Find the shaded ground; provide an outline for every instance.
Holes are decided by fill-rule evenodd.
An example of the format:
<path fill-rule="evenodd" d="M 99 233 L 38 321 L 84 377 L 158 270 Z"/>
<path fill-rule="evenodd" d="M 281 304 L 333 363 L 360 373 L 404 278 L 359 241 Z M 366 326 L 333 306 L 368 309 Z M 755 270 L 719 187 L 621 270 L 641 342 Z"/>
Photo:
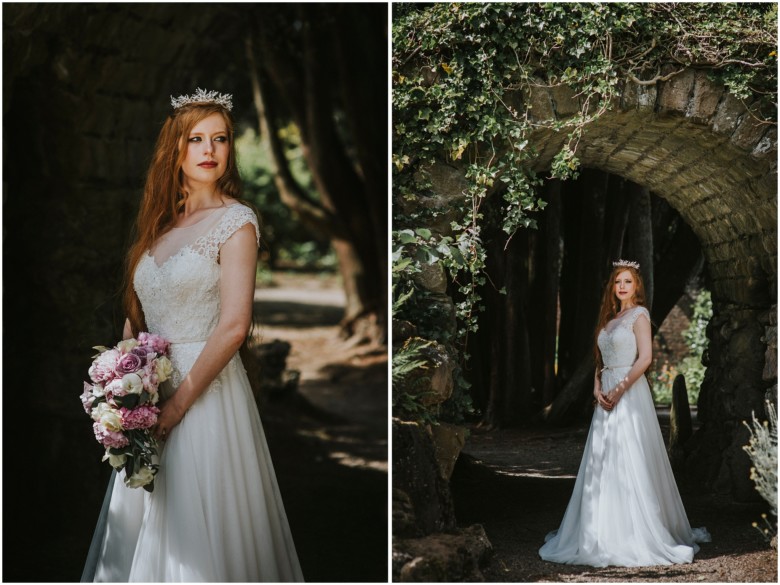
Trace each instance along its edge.
<path fill-rule="evenodd" d="M 764 504 L 735 504 L 726 499 L 703 494 L 690 483 L 682 483 L 679 487 L 692 526 L 706 526 L 713 536 L 713 542 L 703 544 L 693 563 L 685 565 L 633 568 L 598 568 L 550 563 L 541 560 L 537 554 L 546 534 L 559 526 L 573 488 L 588 428 L 584 426 L 574 429 L 507 430 L 484 433 L 474 430 L 459 461 L 451 483 L 458 522 L 463 525 L 482 523 L 494 548 L 494 554 L 489 566 L 483 571 L 487 581 L 514 582 L 562 581 L 569 582 L 627 582 L 650 581 L 673 582 L 777 582 L 777 552 L 769 548 L 752 525 L 768 507 Z"/>
<path fill-rule="evenodd" d="M 342 315 L 343 295 L 336 279 L 314 275 L 274 274 L 274 287 L 258 288 L 255 297 L 255 311 L 260 323 L 256 333 L 264 343 L 280 338 L 292 344 L 286 367 L 302 372 L 298 394 L 271 401 L 261 413 L 288 517 L 306 580 L 324 582 L 383 582 L 387 580 L 388 535 L 387 516 L 387 354 L 384 348 L 353 347 L 339 338 L 337 325 Z"/>

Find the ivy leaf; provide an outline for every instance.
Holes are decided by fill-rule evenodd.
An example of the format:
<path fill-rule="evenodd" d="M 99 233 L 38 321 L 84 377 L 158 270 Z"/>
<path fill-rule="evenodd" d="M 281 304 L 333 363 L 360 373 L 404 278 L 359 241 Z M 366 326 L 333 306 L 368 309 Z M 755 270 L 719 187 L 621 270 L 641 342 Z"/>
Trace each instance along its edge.
<path fill-rule="evenodd" d="M 419 228 L 415 230 L 418 236 L 419 236 L 426 240 L 431 238 L 432 237 L 432 233 L 429 229 L 425 228 Z"/>
<path fill-rule="evenodd" d="M 399 238 L 402 244 L 407 244 L 416 243 L 417 241 L 413 231 L 408 229 L 406 230 L 402 230 L 399 234 Z"/>

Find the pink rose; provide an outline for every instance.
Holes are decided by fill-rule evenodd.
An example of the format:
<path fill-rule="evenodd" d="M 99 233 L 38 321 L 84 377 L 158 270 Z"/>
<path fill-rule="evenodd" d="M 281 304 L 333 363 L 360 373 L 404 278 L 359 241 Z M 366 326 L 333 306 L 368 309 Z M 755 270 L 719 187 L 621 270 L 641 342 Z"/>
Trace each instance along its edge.
<path fill-rule="evenodd" d="M 98 422 L 93 423 L 93 430 L 97 440 L 106 447 L 122 448 L 128 445 L 129 441 L 123 433 L 118 431 L 111 431 Z"/>
<path fill-rule="evenodd" d="M 167 355 L 170 343 L 162 337 L 158 335 L 146 332 L 140 332 L 137 339 L 142 346 L 146 346 L 151 348 L 159 355 Z"/>
<path fill-rule="evenodd" d="M 114 369 L 120 356 L 120 352 L 114 349 L 103 352 L 94 360 L 89 370 L 89 375 L 93 382 L 98 383 L 107 382 L 112 380 L 116 377 Z"/>
<path fill-rule="evenodd" d="M 159 382 L 159 377 L 156 372 L 155 362 L 153 361 L 145 366 L 142 378 L 143 384 L 146 390 L 151 394 L 156 393 Z"/>
<path fill-rule="evenodd" d="M 145 346 L 138 346 L 140 347 L 133 348 L 130 353 L 134 355 L 138 356 L 141 361 L 141 367 L 143 367 L 147 364 L 149 359 L 153 359 L 156 355 L 153 349 Z"/>
<path fill-rule="evenodd" d="M 121 408 L 120 411 L 122 419 L 122 425 L 126 430 L 137 429 L 146 429 L 157 423 L 157 417 L 160 411 L 157 407 L 151 406 L 141 406 L 134 409 Z"/>
<path fill-rule="evenodd" d="M 120 378 L 126 374 L 133 373 L 142 368 L 141 358 L 137 355 L 133 353 L 127 353 L 120 358 L 116 365 L 115 370 L 116 373 Z"/>

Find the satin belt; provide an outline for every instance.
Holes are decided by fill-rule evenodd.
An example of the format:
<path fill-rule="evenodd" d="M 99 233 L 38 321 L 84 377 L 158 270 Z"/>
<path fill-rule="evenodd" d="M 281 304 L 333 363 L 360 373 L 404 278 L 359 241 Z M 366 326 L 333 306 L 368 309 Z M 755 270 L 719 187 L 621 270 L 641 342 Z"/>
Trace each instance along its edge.
<path fill-rule="evenodd" d="M 630 368 L 634 365 L 633 364 L 629 365 L 625 365 L 609 366 L 605 366 L 601 369 L 601 373 L 602 372 L 606 370 L 614 370 L 624 368 Z"/>
<path fill-rule="evenodd" d="M 208 340 L 207 339 L 196 339 L 192 340 L 184 339 L 169 339 L 168 342 L 172 345 L 189 344 L 200 343 L 204 343 Z"/>

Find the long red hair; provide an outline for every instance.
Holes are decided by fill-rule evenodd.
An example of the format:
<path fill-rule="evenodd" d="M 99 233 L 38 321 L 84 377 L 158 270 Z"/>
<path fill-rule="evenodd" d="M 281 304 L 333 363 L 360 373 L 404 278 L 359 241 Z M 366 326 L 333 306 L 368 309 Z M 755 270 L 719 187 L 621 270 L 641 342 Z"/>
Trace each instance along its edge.
<path fill-rule="evenodd" d="M 242 188 L 237 166 L 234 136 L 234 122 L 228 110 L 214 103 L 188 104 L 174 110 L 165 121 L 158 137 L 146 179 L 143 195 L 135 226 L 134 241 L 130 248 L 126 259 L 123 300 L 125 314 L 129 320 L 134 335 L 147 329 L 140 301 L 134 289 L 133 278 L 137 265 L 158 238 L 172 227 L 183 207 L 188 194 L 183 186 L 182 165 L 187 153 L 187 140 L 192 129 L 200 121 L 215 113 L 221 114 L 225 122 L 228 135 L 229 155 L 225 173 L 217 182 L 217 190 L 220 194 L 234 198 L 240 197 Z"/>
<path fill-rule="evenodd" d="M 605 285 L 598 319 L 594 337 L 594 354 L 597 370 L 600 370 L 603 366 L 603 359 L 597 342 L 600 331 L 605 328 L 608 322 L 615 318 L 620 310 L 620 301 L 614 292 L 615 280 L 620 273 L 627 271 L 631 273 L 635 283 L 635 294 L 633 300 L 634 304 L 640 306 L 645 306 L 646 300 L 644 284 L 639 270 L 630 266 L 619 266 L 614 267 Z"/>

